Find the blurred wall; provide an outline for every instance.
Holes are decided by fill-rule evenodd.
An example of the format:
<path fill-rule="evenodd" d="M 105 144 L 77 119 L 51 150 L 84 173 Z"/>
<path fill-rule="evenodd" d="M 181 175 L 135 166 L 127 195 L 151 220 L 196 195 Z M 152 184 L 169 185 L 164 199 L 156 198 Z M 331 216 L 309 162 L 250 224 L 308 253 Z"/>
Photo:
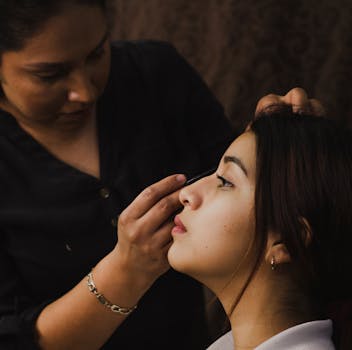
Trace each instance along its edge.
<path fill-rule="evenodd" d="M 352 126 L 352 0 L 346 0 L 171 0 L 115 0 L 117 13 L 116 24 L 113 34 L 113 39 L 131 39 L 150 38 L 170 41 L 202 75 L 224 106 L 228 116 L 236 127 L 241 128 L 252 115 L 257 101 L 262 96 L 271 92 L 282 94 L 294 86 L 303 86 L 310 95 L 321 99 L 327 108 L 330 115 Z"/>

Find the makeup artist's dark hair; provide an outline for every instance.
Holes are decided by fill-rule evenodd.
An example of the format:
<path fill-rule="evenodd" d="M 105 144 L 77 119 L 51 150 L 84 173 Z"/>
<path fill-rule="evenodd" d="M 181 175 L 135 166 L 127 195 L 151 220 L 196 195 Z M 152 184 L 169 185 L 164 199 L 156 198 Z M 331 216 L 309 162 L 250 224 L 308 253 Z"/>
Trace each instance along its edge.
<path fill-rule="evenodd" d="M 255 213 L 256 211 L 256 238 L 255 246 L 258 250 L 258 264 L 263 256 L 269 230 L 280 234 L 282 242 L 286 245 L 292 261 L 287 266 L 292 280 L 303 298 L 320 311 L 318 317 L 325 317 L 324 312 L 331 302 L 351 298 L 352 275 L 351 271 L 352 235 L 352 133 L 328 119 L 305 115 L 293 114 L 289 108 L 281 107 L 272 112 L 264 113 L 254 120 L 250 130 L 255 134 L 257 148 Z M 343 349 L 351 338 L 342 338 L 340 332 L 335 339 Z"/>
<path fill-rule="evenodd" d="M 47 20 L 63 11 L 67 5 L 74 4 L 79 4 L 91 6 L 100 6 L 107 14 L 110 4 L 110 0 L 0 0 L 0 60 L 2 54 L 7 51 L 18 50 L 24 47 L 25 42 L 40 30 Z"/>

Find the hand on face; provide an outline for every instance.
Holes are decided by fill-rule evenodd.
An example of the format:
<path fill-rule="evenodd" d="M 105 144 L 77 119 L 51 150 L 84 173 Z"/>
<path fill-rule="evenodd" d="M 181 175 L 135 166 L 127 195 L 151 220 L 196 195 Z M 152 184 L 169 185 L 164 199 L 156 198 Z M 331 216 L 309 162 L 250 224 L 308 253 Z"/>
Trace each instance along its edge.
<path fill-rule="evenodd" d="M 260 113 L 266 110 L 275 109 L 275 106 L 280 105 L 291 105 L 294 113 L 303 113 L 318 116 L 325 116 L 325 110 L 320 101 L 316 99 L 312 99 L 308 98 L 306 91 L 301 88 L 293 88 L 284 96 L 272 94 L 267 95 L 260 99 L 257 104 L 255 114 L 256 116 Z"/>
<path fill-rule="evenodd" d="M 169 265 L 166 258 L 168 250 L 172 242 L 172 238 L 170 233 L 173 226 L 171 215 L 182 206 L 179 200 L 179 190 L 185 181 L 184 175 L 172 175 L 154 184 L 147 188 L 121 213 L 118 223 L 118 243 L 115 250 L 126 269 L 136 276 L 138 276 L 147 283 L 153 283 L 158 277 L 169 269 Z"/>

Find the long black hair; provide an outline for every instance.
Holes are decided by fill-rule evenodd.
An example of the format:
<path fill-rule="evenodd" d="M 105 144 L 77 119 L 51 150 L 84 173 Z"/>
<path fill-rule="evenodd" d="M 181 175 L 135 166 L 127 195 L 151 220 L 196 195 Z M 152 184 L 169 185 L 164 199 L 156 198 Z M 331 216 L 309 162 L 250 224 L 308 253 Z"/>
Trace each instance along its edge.
<path fill-rule="evenodd" d="M 257 153 L 257 171 L 255 204 L 256 218 L 256 245 L 259 251 L 258 262 L 262 258 L 269 230 L 280 233 L 282 241 L 286 246 L 291 257 L 290 272 L 295 285 L 302 294 L 319 312 L 318 317 L 328 317 L 328 307 L 333 301 L 351 299 L 352 272 L 351 254 L 352 242 L 352 132 L 325 118 L 294 114 L 287 108 L 283 107 L 269 113 L 264 113 L 254 120 L 250 129 L 256 135 Z M 338 325 L 335 329 L 335 340 L 342 349 L 350 345 L 351 335 L 345 334 L 349 339 L 343 337 Z"/>

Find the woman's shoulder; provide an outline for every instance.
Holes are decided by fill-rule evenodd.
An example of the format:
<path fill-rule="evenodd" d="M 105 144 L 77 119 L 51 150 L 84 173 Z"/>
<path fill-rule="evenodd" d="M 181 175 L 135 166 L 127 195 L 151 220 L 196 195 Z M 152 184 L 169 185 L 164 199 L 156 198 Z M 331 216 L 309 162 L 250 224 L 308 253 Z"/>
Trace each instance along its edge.
<path fill-rule="evenodd" d="M 308 350 L 334 350 L 335 348 L 332 341 L 332 320 L 317 320 L 296 325 L 281 332 L 259 345 L 255 350 L 272 350 L 281 349 Z"/>
<path fill-rule="evenodd" d="M 255 350 L 279 350 L 283 349 L 290 350 L 335 350 L 331 337 L 332 337 L 332 320 L 318 320 L 297 325 L 277 334 L 256 347 Z M 231 331 L 221 337 L 210 346 L 207 350 L 235 350 Z"/>
<path fill-rule="evenodd" d="M 218 339 L 212 344 L 206 349 L 208 350 L 233 350 L 234 348 L 234 344 L 232 334 L 232 332 L 230 331 L 226 333 Z"/>

